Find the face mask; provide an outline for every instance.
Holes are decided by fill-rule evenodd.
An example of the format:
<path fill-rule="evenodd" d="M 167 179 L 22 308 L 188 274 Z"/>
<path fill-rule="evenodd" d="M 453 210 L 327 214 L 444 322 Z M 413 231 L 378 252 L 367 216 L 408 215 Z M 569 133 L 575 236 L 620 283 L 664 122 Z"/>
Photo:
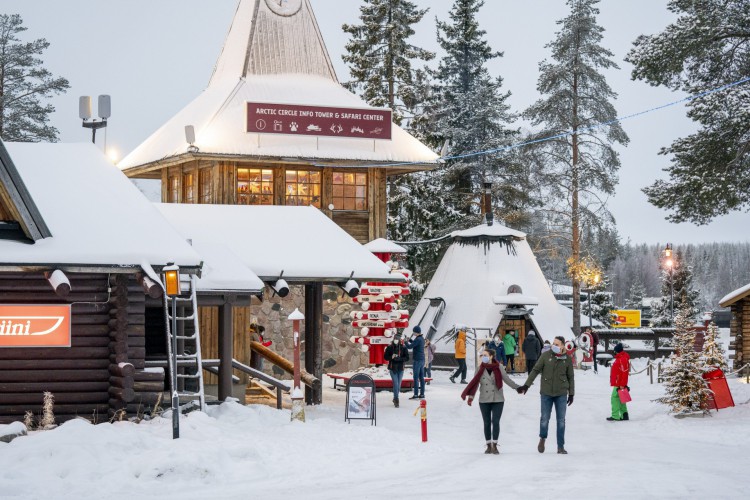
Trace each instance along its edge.
<path fill-rule="evenodd" d="M 399 340 L 395 339 L 394 340 L 393 338 L 392 343 L 395 345 L 399 343 Z"/>
<path fill-rule="evenodd" d="M 557 345 L 552 344 L 551 351 L 552 349 L 553 353 L 558 354 L 561 352 L 561 348 Z"/>
<path fill-rule="evenodd" d="M 481 360 L 482 360 L 483 363 L 487 364 L 491 361 L 490 360 L 489 356 L 482 356 Z"/>
<path fill-rule="evenodd" d="M 500 338 L 498 337 L 494 337 L 494 340 L 496 343 L 500 341 Z"/>

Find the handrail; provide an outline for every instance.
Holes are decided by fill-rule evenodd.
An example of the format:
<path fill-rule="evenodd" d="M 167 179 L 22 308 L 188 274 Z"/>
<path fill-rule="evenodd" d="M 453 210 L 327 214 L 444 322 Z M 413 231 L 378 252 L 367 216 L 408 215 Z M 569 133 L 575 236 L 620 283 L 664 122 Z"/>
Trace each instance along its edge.
<path fill-rule="evenodd" d="M 252 368 L 242 363 L 235 359 L 232 359 L 232 367 L 243 372 L 272 385 L 277 388 L 287 392 L 291 392 L 291 386 L 284 382 L 260 371 Z"/>

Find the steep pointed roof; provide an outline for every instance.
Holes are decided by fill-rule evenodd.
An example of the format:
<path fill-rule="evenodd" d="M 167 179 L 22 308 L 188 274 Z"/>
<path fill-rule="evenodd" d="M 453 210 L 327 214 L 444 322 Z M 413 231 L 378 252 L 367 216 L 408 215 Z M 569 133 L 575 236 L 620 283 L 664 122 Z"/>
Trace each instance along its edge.
<path fill-rule="evenodd" d="M 336 75 L 314 14 L 308 0 L 301 0 L 300 9 L 290 15 L 282 16 L 277 14 L 270 9 L 269 2 L 284 6 L 285 0 L 240 0 L 233 21 L 208 86 L 228 79 L 235 82 L 240 78 L 255 75 L 268 75 L 290 73 L 320 76 L 338 82 Z"/>
<path fill-rule="evenodd" d="M 231 27 L 207 88 L 194 100 L 123 159 L 118 166 L 130 176 L 137 176 L 159 168 L 168 163 L 178 163 L 200 158 L 218 158 L 271 160 L 281 158 L 303 159 L 307 163 L 331 164 L 368 165 L 407 163 L 399 170 L 420 170 L 436 164 L 438 156 L 426 146 L 399 127 L 392 126 L 392 140 L 370 140 L 349 138 L 283 135 L 265 135 L 246 132 L 246 102 L 257 102 L 347 108 L 371 108 L 366 102 L 339 84 L 312 10 L 309 0 L 240 0 Z M 188 124 L 194 127 L 197 139 L 189 152 L 184 130 Z"/>

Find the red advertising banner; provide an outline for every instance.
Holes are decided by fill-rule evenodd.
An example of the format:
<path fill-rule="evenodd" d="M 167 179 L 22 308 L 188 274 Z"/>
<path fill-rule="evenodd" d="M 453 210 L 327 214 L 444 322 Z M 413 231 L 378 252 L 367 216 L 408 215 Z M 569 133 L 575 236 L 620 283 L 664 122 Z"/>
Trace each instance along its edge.
<path fill-rule="evenodd" d="M 0 348 L 7 347 L 71 347 L 71 305 L 1 305 L 0 310 Z"/>
<path fill-rule="evenodd" d="M 368 108 L 345 108 L 247 102 L 247 124 L 246 131 L 250 133 L 275 134 L 355 138 L 392 140 L 392 113 L 390 109 Z"/>

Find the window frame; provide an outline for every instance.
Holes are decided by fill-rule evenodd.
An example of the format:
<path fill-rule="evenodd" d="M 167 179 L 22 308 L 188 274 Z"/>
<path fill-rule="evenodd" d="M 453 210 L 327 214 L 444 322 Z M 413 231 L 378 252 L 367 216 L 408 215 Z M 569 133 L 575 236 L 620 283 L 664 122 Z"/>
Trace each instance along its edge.
<path fill-rule="evenodd" d="M 236 178 L 235 185 L 236 195 L 235 204 L 247 206 L 271 206 L 275 205 L 275 193 L 276 169 L 269 167 L 238 167 L 236 169 Z M 260 191 L 259 193 L 251 193 L 249 188 L 252 183 L 257 183 Z M 248 181 L 243 181 L 240 178 L 240 171 L 248 171 Z M 244 193 L 240 191 L 240 182 L 246 182 L 248 187 L 248 191 Z M 258 181 L 253 181 L 250 177 L 254 171 L 258 172 L 260 176 Z M 256 195 L 261 201 L 260 203 L 251 203 L 250 200 Z M 241 203 L 241 197 L 243 195 L 248 197 L 248 203 Z M 270 173 L 270 181 L 264 181 L 263 176 Z M 264 193 L 263 190 L 264 186 L 270 187 L 270 192 Z M 265 204 L 263 201 L 266 197 L 270 202 Z"/>
<path fill-rule="evenodd" d="M 323 171 L 319 169 L 299 168 L 286 168 L 283 173 L 284 199 L 285 206 L 314 206 L 320 209 L 322 208 L 323 178 Z M 300 173 L 305 173 L 309 175 L 313 175 L 317 177 L 317 182 L 310 181 L 306 183 L 300 183 L 299 176 Z M 307 186 L 308 189 L 317 186 L 317 194 L 315 194 L 314 189 L 303 195 L 299 195 L 299 185 Z M 296 185 L 295 194 L 289 194 L 289 185 Z M 288 178 L 290 173 L 294 173 L 297 177 L 295 181 L 290 182 Z M 309 200 L 310 203 L 300 204 L 298 200 L 302 197 Z M 291 204 L 289 203 L 290 198 L 296 199 L 297 203 Z M 313 199 L 317 196 L 317 202 Z"/>
<path fill-rule="evenodd" d="M 331 198 L 330 202 L 334 207 L 334 212 L 361 212 L 359 213 L 369 212 L 370 208 L 369 197 L 369 177 L 370 173 L 366 171 L 333 170 L 331 178 Z M 347 184 L 346 179 L 347 174 L 352 175 L 354 180 L 354 184 Z M 343 183 L 336 183 L 336 177 L 338 173 L 342 175 Z M 354 208 L 347 208 L 347 200 L 354 200 Z M 347 196 L 347 188 L 351 188 L 354 192 L 354 196 Z M 357 196 L 357 188 L 362 188 L 364 192 L 363 196 Z M 358 199 L 362 201 L 364 208 L 356 208 Z M 336 194 L 336 186 L 341 186 L 341 195 Z M 358 176 L 364 176 L 364 183 L 358 183 Z M 343 207 L 339 208 L 337 200 L 343 202 Z"/>

